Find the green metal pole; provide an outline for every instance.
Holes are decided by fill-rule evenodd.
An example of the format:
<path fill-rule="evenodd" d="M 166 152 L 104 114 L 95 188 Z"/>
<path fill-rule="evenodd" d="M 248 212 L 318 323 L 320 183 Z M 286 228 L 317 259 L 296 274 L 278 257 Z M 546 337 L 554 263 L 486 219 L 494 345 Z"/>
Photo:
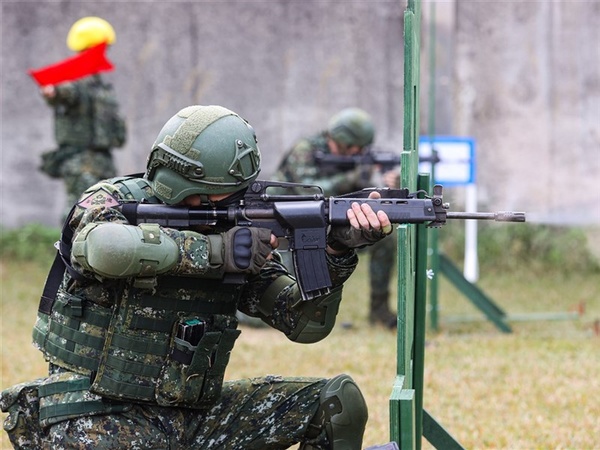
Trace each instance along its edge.
<path fill-rule="evenodd" d="M 397 372 L 390 400 L 390 439 L 397 443 L 401 450 L 415 450 L 422 439 L 421 431 L 416 432 L 416 418 L 415 391 L 413 387 L 414 375 L 414 355 L 415 305 L 415 268 L 416 246 L 415 225 L 404 224 L 398 227 L 398 291 Z M 418 163 L 419 97 L 419 42 L 420 2 L 416 0 L 409 0 L 404 15 L 404 99 L 403 150 L 401 156 L 401 185 L 412 191 L 416 189 Z"/>
<path fill-rule="evenodd" d="M 424 381 L 425 337 L 426 333 L 427 277 L 427 271 L 428 249 L 427 238 L 428 232 L 426 224 L 418 224 L 416 232 L 417 236 L 416 241 L 416 256 L 415 267 L 416 271 L 415 294 L 414 362 L 413 370 L 415 397 L 415 425 L 416 429 L 415 433 L 418 438 L 416 449 L 420 450 L 421 446 L 421 437 L 423 433 L 423 403 Z M 417 190 L 424 190 L 428 191 L 430 184 L 430 178 L 429 174 L 419 174 Z"/>
<path fill-rule="evenodd" d="M 436 2 L 430 2 L 429 37 L 429 89 L 428 134 L 432 151 L 433 162 L 436 160 L 437 153 L 433 144 L 433 139 L 435 135 L 435 103 L 436 95 L 435 91 L 436 61 L 436 26 L 435 22 L 436 14 Z M 438 283 L 439 259 L 438 254 L 439 250 L 438 235 L 438 230 L 434 228 L 429 230 L 429 254 L 430 268 L 433 274 L 429 284 L 430 328 L 435 331 L 439 331 L 439 326 L 438 313 L 439 309 L 438 298 Z M 431 162 L 431 184 L 435 183 L 435 163 Z M 428 193 L 432 189 L 428 186 Z"/>

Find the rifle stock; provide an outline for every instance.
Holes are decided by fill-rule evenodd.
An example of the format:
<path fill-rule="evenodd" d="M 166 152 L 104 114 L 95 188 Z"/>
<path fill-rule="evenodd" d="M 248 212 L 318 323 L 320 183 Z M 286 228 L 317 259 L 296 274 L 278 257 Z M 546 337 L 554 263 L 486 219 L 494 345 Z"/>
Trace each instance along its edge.
<path fill-rule="evenodd" d="M 292 183 L 258 180 L 250 185 L 243 199 L 232 205 L 216 207 L 208 204 L 197 207 L 189 207 L 125 202 L 119 208 L 131 224 L 154 223 L 164 227 L 186 229 L 202 226 L 215 226 L 223 230 L 235 226 L 250 226 L 270 229 L 274 235 L 288 241 L 288 247 L 292 252 L 295 270 L 304 301 L 329 292 L 331 284 L 326 262 L 327 226 L 348 226 L 347 211 L 353 202 L 369 203 L 374 211 L 383 210 L 394 224 L 425 224 L 429 227 L 441 227 L 450 219 L 494 220 L 504 222 L 525 222 L 525 213 L 517 212 L 470 213 L 460 212 L 448 212 L 449 205 L 443 202 L 442 185 L 433 186 L 433 195 L 429 197 L 423 192 L 411 193 L 406 189 L 371 188 L 339 196 L 325 197 L 321 188 L 317 186 Z M 269 195 L 270 188 L 276 188 L 277 192 L 287 189 L 303 189 L 308 192 L 302 195 L 290 194 Z M 378 192 L 382 198 L 374 199 L 368 197 L 372 191 Z"/>

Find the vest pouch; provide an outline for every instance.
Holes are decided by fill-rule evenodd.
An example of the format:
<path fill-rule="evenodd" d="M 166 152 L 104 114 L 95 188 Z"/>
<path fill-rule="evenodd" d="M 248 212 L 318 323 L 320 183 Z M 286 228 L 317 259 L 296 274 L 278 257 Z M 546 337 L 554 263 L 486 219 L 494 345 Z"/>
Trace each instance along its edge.
<path fill-rule="evenodd" d="M 44 380 L 42 377 L 33 381 L 19 384 L 11 387 L 0 393 L 0 408 L 2 412 L 8 413 L 4 420 L 3 427 L 7 434 L 11 443 L 15 449 L 32 449 L 41 448 L 42 430 L 39 423 L 39 402 L 38 389 Z"/>
<path fill-rule="evenodd" d="M 157 382 L 156 391 L 156 400 L 159 405 L 166 406 L 177 406 L 199 408 L 211 406 L 220 397 L 224 374 L 229 358 L 230 352 L 240 331 L 229 329 L 221 331 L 201 331 L 197 319 L 177 323 L 171 339 L 169 355 L 164 364 Z M 190 324 L 198 327 L 190 334 L 201 333 L 193 337 L 181 330 Z"/>
<path fill-rule="evenodd" d="M 234 329 L 225 329 L 221 337 L 220 345 L 211 359 L 211 365 L 206 376 L 203 388 L 201 401 L 204 403 L 206 401 L 208 405 L 212 404 L 220 397 L 226 368 L 228 364 L 231 352 L 235 342 L 241 331 Z"/>
<path fill-rule="evenodd" d="M 68 372 L 64 372 L 49 376 L 39 388 L 39 415 L 40 425 L 44 428 L 63 421 L 82 417 L 120 413 L 131 409 L 133 405 L 109 400 L 89 392 L 90 382 L 89 377 Z"/>

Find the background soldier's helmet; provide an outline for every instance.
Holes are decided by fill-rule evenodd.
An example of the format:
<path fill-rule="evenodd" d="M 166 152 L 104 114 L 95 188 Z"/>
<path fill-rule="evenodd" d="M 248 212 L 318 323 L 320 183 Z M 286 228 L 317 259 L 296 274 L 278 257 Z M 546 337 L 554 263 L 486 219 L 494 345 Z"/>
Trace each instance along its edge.
<path fill-rule="evenodd" d="M 189 195 L 198 194 L 204 195 L 232 193 L 247 187 L 260 173 L 260 153 L 253 128 L 236 113 L 220 106 L 200 106 L 196 105 L 182 109 L 167 122 L 159 133 L 148 159 L 146 177 L 150 182 L 156 196 L 166 204 L 176 204 Z"/>
<path fill-rule="evenodd" d="M 114 43 L 116 39 L 116 35 L 112 26 L 105 20 L 98 17 L 90 16 L 77 20 L 72 26 L 67 37 L 67 47 L 73 51 L 81 51 L 105 42 L 110 45 Z"/>
<path fill-rule="evenodd" d="M 331 119 L 327 130 L 330 137 L 337 142 L 349 146 L 357 145 L 361 147 L 369 145 L 373 142 L 375 132 L 373 123 L 370 115 L 361 109 L 357 108 L 346 108 L 334 115 Z"/>

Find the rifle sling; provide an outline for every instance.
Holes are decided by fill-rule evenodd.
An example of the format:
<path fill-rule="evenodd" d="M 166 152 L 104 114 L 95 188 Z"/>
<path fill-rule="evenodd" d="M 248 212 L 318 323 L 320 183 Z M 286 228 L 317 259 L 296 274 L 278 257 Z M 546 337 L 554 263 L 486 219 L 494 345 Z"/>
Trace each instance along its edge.
<path fill-rule="evenodd" d="M 70 257 L 72 244 L 73 232 L 69 225 L 69 223 L 77 206 L 76 204 L 70 211 L 63 225 L 60 239 L 55 245 L 57 249 L 56 255 L 48 275 L 40 300 L 38 311 L 46 315 L 50 315 L 59 287 L 63 280 L 65 271 L 68 271 L 73 279 L 81 279 L 84 277 L 74 270 L 70 263 Z"/>

